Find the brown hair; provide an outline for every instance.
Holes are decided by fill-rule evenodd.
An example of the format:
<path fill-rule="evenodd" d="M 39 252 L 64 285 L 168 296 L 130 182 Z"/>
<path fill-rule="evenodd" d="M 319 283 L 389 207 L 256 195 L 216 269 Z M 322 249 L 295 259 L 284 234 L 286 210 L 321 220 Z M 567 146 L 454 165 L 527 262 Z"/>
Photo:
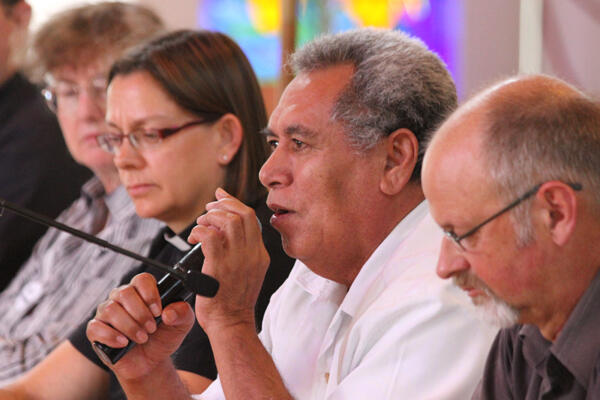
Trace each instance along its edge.
<path fill-rule="evenodd" d="M 34 76 L 39 77 L 61 66 L 89 64 L 98 61 L 110 62 L 121 55 L 126 49 L 163 32 L 164 28 L 162 21 L 154 12 L 147 8 L 138 5 L 118 2 L 104 2 L 70 9 L 57 14 L 42 26 L 36 34 L 33 43 L 34 58 L 32 67 Z"/>
<path fill-rule="evenodd" d="M 0 5 L 4 7 L 5 9 L 9 9 L 20 1 L 22 0 L 1 0 L 0 3 Z"/>
<path fill-rule="evenodd" d="M 258 132 L 266 126 L 267 120 L 265 108 L 258 81 L 248 60 L 237 44 L 227 36 L 219 32 L 181 30 L 163 36 L 135 49 L 114 64 L 109 73 L 109 83 L 116 76 L 141 71 L 147 72 L 157 81 L 179 106 L 209 121 L 215 121 L 225 114 L 230 113 L 236 116 L 240 121 L 244 131 L 244 137 L 238 152 L 229 164 L 223 188 L 246 203 L 254 202 L 265 191 L 258 179 L 258 173 L 268 154 L 266 144 Z"/>

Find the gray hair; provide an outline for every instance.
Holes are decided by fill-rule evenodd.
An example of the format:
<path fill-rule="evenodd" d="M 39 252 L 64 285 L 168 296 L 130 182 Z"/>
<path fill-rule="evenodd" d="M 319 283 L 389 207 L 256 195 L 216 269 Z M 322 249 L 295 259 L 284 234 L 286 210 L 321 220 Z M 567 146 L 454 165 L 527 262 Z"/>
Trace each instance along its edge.
<path fill-rule="evenodd" d="M 568 183 L 580 183 L 595 203 L 596 212 L 600 215 L 600 104 L 560 80 L 542 76 L 533 76 L 520 80 L 526 85 L 507 85 L 507 90 L 500 89 L 490 97 L 484 117 L 484 122 L 483 159 L 500 197 L 508 203 L 536 185 L 551 180 L 559 180 Z M 530 211 L 531 202 L 517 207 L 512 215 L 519 245 L 525 246 L 534 240 Z"/>
<path fill-rule="evenodd" d="M 320 37 L 301 48 L 291 58 L 291 65 L 295 73 L 307 73 L 312 71 L 342 64 L 353 64 L 354 73 L 350 82 L 341 92 L 333 108 L 331 118 L 344 126 L 350 143 L 359 150 L 365 151 L 371 148 L 382 138 L 401 128 L 410 129 L 418 140 L 420 149 L 418 161 L 411 179 L 419 181 L 425 138 L 456 108 L 457 102 L 455 85 L 445 65 L 438 56 L 430 51 L 419 39 L 413 38 L 399 31 L 371 28 L 364 28 Z"/>

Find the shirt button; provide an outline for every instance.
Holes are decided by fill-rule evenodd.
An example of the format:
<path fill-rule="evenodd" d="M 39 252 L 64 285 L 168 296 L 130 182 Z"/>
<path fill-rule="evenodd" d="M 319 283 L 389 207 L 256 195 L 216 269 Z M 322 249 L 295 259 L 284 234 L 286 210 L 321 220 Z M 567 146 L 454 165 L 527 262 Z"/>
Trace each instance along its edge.
<path fill-rule="evenodd" d="M 330 375 L 329 373 L 325 373 L 324 376 L 325 381 L 328 383 Z"/>

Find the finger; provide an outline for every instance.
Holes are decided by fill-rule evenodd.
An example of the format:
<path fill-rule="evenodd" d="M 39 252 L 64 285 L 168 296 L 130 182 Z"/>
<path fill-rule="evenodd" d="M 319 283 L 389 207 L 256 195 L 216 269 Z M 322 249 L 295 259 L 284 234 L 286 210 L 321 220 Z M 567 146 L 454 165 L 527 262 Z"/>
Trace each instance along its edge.
<path fill-rule="evenodd" d="M 213 243 L 218 243 L 223 241 L 223 235 L 217 227 L 213 226 L 207 226 L 203 224 L 195 226 L 190 233 L 187 239 L 190 243 L 194 244 L 198 243 L 202 243 L 202 251 L 206 257 L 206 253 L 204 250 L 204 243 L 210 241 Z"/>
<path fill-rule="evenodd" d="M 221 210 L 237 214 L 242 220 L 243 228 L 245 233 L 253 235 L 261 233 L 261 229 L 260 222 L 257 217 L 255 211 L 234 197 L 228 195 L 217 201 L 207 204 L 206 208 L 208 212 L 215 210 Z M 199 220 L 209 213 L 207 213 L 197 219 Z"/>
<path fill-rule="evenodd" d="M 153 333 L 156 329 L 156 324 L 154 320 L 154 317 L 148 306 L 144 301 L 134 286 L 129 285 L 111 294 L 111 300 L 117 303 L 119 303 L 124 310 L 139 326 L 144 328 L 149 333 Z"/>
<path fill-rule="evenodd" d="M 215 195 L 218 201 L 224 198 L 233 198 L 233 196 L 231 195 L 226 191 L 222 188 L 220 187 L 216 189 L 215 194 Z"/>
<path fill-rule="evenodd" d="M 131 283 L 136 289 L 142 299 L 148 306 L 153 316 L 156 317 L 160 316 L 162 311 L 162 305 L 159 291 L 156 279 L 152 274 L 146 273 L 136 275 L 132 280 Z"/>
<path fill-rule="evenodd" d="M 122 333 L 103 322 L 94 318 L 88 322 L 86 329 L 86 335 L 91 343 L 95 342 L 95 341 L 103 343 L 111 347 L 118 348 L 125 347 L 129 341 Z"/>
<path fill-rule="evenodd" d="M 202 242 L 202 251 L 206 259 L 217 260 L 223 252 L 223 246 L 224 238 L 222 233 L 212 226 L 199 225 L 194 227 L 188 239 L 191 242 Z"/>
<path fill-rule="evenodd" d="M 246 205 L 242 202 L 236 198 L 231 196 L 227 196 L 222 198 L 215 201 L 210 202 L 206 204 L 206 209 L 209 211 L 213 209 L 221 209 L 237 213 L 244 214 L 246 209 L 252 209 Z"/>
<path fill-rule="evenodd" d="M 144 327 L 143 327 L 124 309 L 120 303 L 112 300 L 109 300 L 99 306 L 95 319 L 108 324 L 118 331 L 137 343 L 144 343 L 148 340 L 148 335 Z"/>
<path fill-rule="evenodd" d="M 189 304 L 185 302 L 177 302 L 171 304 L 164 309 L 162 315 L 162 319 L 165 325 L 179 329 L 187 332 L 190 329 L 194 322 L 194 313 Z"/>
<path fill-rule="evenodd" d="M 244 220 L 238 213 L 220 209 L 213 209 L 204 214 L 200 224 L 209 227 L 213 227 L 222 232 L 223 244 L 227 247 L 228 243 L 235 243 L 238 245 L 245 243 L 245 235 Z"/>

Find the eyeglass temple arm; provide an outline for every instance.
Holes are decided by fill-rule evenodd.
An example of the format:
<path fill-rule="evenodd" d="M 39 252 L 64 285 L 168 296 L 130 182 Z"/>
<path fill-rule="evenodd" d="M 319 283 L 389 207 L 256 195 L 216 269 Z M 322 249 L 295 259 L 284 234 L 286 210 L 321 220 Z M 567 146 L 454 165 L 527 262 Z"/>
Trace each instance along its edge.
<path fill-rule="evenodd" d="M 538 192 L 538 191 L 543 184 L 542 182 L 534 187 L 512 202 L 507 206 L 491 216 L 467 232 L 460 236 L 456 237 L 457 242 L 471 235 L 483 226 L 492 220 L 515 207 L 523 201 L 530 197 Z M 582 190 L 582 184 L 578 183 L 565 183 L 569 186 L 574 190 L 578 191 Z"/>

